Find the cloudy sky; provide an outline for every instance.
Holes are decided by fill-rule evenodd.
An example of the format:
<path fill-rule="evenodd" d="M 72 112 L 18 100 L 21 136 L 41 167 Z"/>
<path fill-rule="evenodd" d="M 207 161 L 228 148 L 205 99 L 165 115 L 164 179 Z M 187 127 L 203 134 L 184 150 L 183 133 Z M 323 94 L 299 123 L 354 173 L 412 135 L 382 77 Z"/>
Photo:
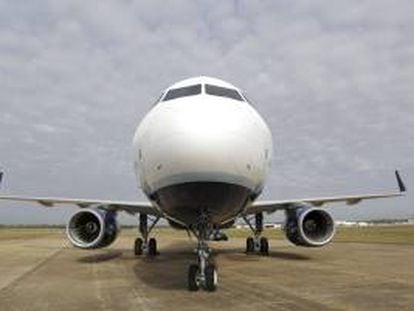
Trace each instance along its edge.
<path fill-rule="evenodd" d="M 135 129 L 163 88 L 181 79 L 198 75 L 209 75 L 227 80 L 244 90 L 272 129 L 275 141 L 274 165 L 263 198 L 289 198 L 382 191 L 396 188 L 393 173 L 394 168 L 400 168 L 409 188 L 414 188 L 414 3 L 410 0 L 274 1 L 32 1 L 0 1 L 0 165 L 6 173 L 1 191 L 20 194 L 134 200 L 143 200 L 132 169 L 131 141 Z M 339 207 L 331 210 L 338 219 L 398 217 L 414 216 L 413 196 L 407 198 L 363 203 L 356 208 Z M 63 223 L 73 210 L 69 208 L 47 210 L 41 207 L 2 202 L 0 206 L 0 223 Z"/>

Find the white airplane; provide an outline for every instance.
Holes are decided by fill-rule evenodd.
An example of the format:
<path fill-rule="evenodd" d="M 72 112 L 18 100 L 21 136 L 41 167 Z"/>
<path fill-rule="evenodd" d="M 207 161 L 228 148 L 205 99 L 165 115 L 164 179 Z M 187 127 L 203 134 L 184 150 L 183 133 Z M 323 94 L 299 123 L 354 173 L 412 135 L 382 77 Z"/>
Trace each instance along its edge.
<path fill-rule="evenodd" d="M 263 226 L 263 214 L 283 210 L 286 214 L 285 234 L 288 240 L 296 245 L 311 247 L 323 246 L 331 241 L 335 232 L 334 219 L 321 206 L 327 203 L 342 202 L 352 205 L 364 200 L 402 196 L 406 189 L 397 171 L 396 176 L 400 191 L 386 193 L 268 201 L 257 201 L 271 166 L 273 148 L 271 132 L 265 122 L 238 88 L 224 81 L 207 77 L 196 77 L 176 83 L 164 91 L 160 98 L 138 126 L 133 142 L 135 171 L 148 202 L 137 202 L 1 195 L 0 199 L 39 203 L 49 207 L 59 204 L 74 204 L 81 208 L 70 217 L 67 226 L 67 236 L 74 246 L 84 249 L 100 248 L 110 245 L 116 238 L 119 231 L 116 215 L 120 211 L 139 216 L 139 230 L 142 236 L 136 239 L 134 247 L 135 255 L 158 255 L 156 239 L 150 237 L 151 231 L 160 218 L 165 218 L 172 227 L 189 231 L 197 238 L 198 263 L 190 265 L 188 272 L 188 289 L 194 291 L 202 288 L 213 292 L 217 286 L 217 267 L 209 260 L 210 252 L 207 242 L 224 228 L 230 227 L 238 217 L 243 218 L 252 230 L 252 236 L 246 239 L 246 252 L 267 255 L 269 250 L 268 240 L 262 236 Z"/>

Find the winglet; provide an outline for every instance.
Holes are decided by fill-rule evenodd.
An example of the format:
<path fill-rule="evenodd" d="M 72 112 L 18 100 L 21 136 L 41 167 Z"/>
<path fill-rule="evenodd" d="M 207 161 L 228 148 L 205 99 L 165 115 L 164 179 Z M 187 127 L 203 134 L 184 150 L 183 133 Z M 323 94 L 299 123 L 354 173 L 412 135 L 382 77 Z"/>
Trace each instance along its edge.
<path fill-rule="evenodd" d="M 395 173 L 398 185 L 400 192 L 406 192 L 406 187 L 402 179 L 401 178 L 398 170 L 396 170 Z"/>
<path fill-rule="evenodd" d="M 2 180 L 4 173 L 3 171 L 0 171 L 0 188 L 1 186 Z"/>

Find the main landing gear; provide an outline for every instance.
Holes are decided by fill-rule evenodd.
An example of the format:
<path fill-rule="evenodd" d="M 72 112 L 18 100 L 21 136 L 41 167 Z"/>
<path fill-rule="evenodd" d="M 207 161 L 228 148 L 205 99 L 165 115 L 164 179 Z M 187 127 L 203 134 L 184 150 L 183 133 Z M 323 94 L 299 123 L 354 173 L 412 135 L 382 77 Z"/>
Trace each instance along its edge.
<path fill-rule="evenodd" d="M 253 227 L 250 220 L 245 215 L 243 218 L 250 228 L 255 236 L 246 238 L 246 253 L 249 254 L 254 253 L 258 253 L 262 255 L 269 255 L 269 245 L 267 237 L 262 237 L 261 235 L 263 231 L 263 214 L 258 212 L 255 216 L 255 226 Z"/>
<path fill-rule="evenodd" d="M 208 291 L 216 291 L 218 282 L 217 269 L 214 263 L 210 262 L 209 258 L 211 254 L 211 251 L 208 246 L 206 242 L 208 235 L 211 230 L 209 230 L 206 219 L 203 219 L 200 223 L 194 230 L 191 230 L 198 240 L 196 251 L 198 256 L 198 263 L 190 265 L 188 271 L 188 289 L 191 291 L 197 291 L 201 287 Z"/>
<path fill-rule="evenodd" d="M 142 237 L 136 238 L 134 245 L 134 252 L 136 256 L 140 255 L 145 254 L 152 257 L 158 255 L 157 246 L 157 242 L 155 238 L 149 238 L 150 233 L 160 218 L 158 217 L 151 219 L 151 224 L 148 228 L 148 215 L 144 214 L 139 214 L 139 231 Z"/>

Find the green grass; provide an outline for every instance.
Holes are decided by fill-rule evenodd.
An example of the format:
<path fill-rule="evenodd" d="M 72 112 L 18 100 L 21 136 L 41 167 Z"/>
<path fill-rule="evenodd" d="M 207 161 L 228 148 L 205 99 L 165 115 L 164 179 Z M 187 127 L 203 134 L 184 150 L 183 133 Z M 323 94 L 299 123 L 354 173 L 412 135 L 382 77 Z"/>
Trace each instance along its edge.
<path fill-rule="evenodd" d="M 383 225 L 379 226 L 375 226 L 359 227 L 355 226 L 349 227 L 338 227 L 336 236 L 334 238 L 334 242 L 339 243 L 345 242 L 366 243 L 382 243 L 401 244 L 414 245 L 414 225 Z M 22 239 L 46 237 L 52 235 L 59 235 L 64 236 L 64 228 L 16 228 L 0 227 L 0 241 L 5 240 Z M 154 228 L 154 235 L 161 238 L 165 236 L 173 238 L 187 238 L 187 233 L 184 231 L 179 231 L 168 227 Z M 251 235 L 250 229 L 240 229 L 232 228 L 225 231 L 230 238 L 245 238 Z M 281 240 L 285 239 L 284 233 L 279 229 L 265 229 L 264 236 L 272 239 Z M 121 231 L 122 236 L 137 236 L 138 232 L 137 229 L 130 229 L 128 228 Z"/>
<path fill-rule="evenodd" d="M 49 228 L 45 227 L 45 228 L 38 227 L 34 228 L 16 227 L 0 227 L 0 241 L 5 240 L 27 239 L 32 238 L 38 238 L 61 234 L 65 231 L 61 228 Z"/>
<path fill-rule="evenodd" d="M 381 243 L 404 244 L 409 244 L 414 245 L 414 225 L 384 225 L 380 226 L 356 227 L 340 227 L 337 229 L 337 233 L 334 239 L 335 242 L 348 242 L 371 243 Z"/>
<path fill-rule="evenodd" d="M 382 225 L 380 226 L 375 226 L 359 227 L 355 226 L 351 227 L 338 227 L 337 232 L 334 238 L 334 242 L 378 243 L 409 244 L 414 245 L 414 225 Z M 226 231 L 230 237 L 237 238 L 245 238 L 251 234 L 249 229 L 230 229 Z M 265 229 L 264 235 L 272 239 L 285 239 L 284 232 L 280 229 Z"/>
<path fill-rule="evenodd" d="M 379 226 L 356 227 L 358 226 L 346 227 L 338 227 L 337 232 L 334 238 L 334 242 L 340 243 L 343 242 L 368 243 L 383 243 L 406 244 L 414 245 L 414 225 L 378 225 Z M 167 227 L 165 228 L 156 228 L 156 235 L 161 237 L 166 236 L 179 238 L 188 236 L 185 231 L 179 231 Z M 225 230 L 225 233 L 231 238 L 245 238 L 252 235 L 250 229 L 240 229 L 233 228 Z M 263 235 L 271 239 L 284 240 L 285 238 L 284 232 L 280 229 L 265 229 L 264 234 Z M 123 231 L 123 234 L 130 235 L 136 235 L 137 230 L 128 229 Z"/>

